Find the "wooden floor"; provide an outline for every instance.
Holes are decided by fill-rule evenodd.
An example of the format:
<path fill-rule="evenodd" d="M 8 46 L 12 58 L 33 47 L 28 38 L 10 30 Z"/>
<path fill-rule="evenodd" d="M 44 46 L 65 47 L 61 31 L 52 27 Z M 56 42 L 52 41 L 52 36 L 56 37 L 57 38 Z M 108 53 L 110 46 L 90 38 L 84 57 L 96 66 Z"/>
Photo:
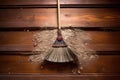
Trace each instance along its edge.
<path fill-rule="evenodd" d="M 118 0 L 91 0 L 93 1 L 85 0 L 61 0 L 61 21 L 62 25 L 61 25 L 63 29 L 81 29 L 90 34 L 91 36 L 91 40 L 87 41 L 88 45 L 86 45 L 97 52 L 95 53 L 99 56 L 93 61 L 88 64 L 84 65 L 80 71 L 80 72 L 76 71 L 77 66 L 73 63 L 57 64 L 56 63 L 44 62 L 44 64 L 34 63 L 33 64 L 30 60 L 29 62 L 29 56 L 33 55 L 34 48 L 35 44 L 33 41 L 33 35 L 37 32 L 43 30 L 47 30 L 56 29 L 57 24 L 56 21 L 57 21 L 56 14 L 57 10 L 56 1 L 54 0 L 49 1 L 49 0 L 11 0 L 13 1 L 7 0 L 0 0 L 0 80 L 24 80 L 28 79 L 29 80 L 62 80 L 60 79 L 69 80 L 120 80 L 120 36 L 119 38 L 120 32 L 120 1 Z"/>

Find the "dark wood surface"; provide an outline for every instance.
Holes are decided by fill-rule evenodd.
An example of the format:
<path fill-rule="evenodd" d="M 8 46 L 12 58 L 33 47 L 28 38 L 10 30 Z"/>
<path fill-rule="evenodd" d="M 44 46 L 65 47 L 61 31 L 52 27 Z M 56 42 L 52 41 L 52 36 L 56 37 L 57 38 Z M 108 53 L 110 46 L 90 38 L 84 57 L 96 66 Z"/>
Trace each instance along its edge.
<path fill-rule="evenodd" d="M 57 80 L 55 79 L 59 80 L 63 79 L 68 80 L 105 80 L 109 79 L 110 80 L 115 80 L 113 79 L 118 80 L 120 79 L 120 76 L 118 75 L 103 75 L 105 74 L 100 75 L 96 74 L 90 75 L 86 74 L 88 75 L 46 75 L 32 74 L 24 74 L 20 75 L 16 74 L 18 75 L 0 75 L 1 79 L 2 80 L 14 80 L 12 79 L 17 80 L 27 80 L 25 79 L 34 80 Z"/>
<path fill-rule="evenodd" d="M 33 36 L 36 32 L 37 34 L 37 31 L 27 32 L 26 31 L 16 32 L 12 31 L 14 32 L 0 32 L 0 51 L 33 51 L 34 49 L 34 41 L 33 43 L 34 38 Z M 91 40 L 87 41 L 89 47 L 96 51 L 120 51 L 120 37 L 118 37 L 120 33 L 119 31 L 117 32 L 111 32 L 107 31 L 109 32 L 105 31 L 107 32 L 103 31 L 84 31 L 90 35 Z"/>
<path fill-rule="evenodd" d="M 75 27 L 115 27 L 115 28 L 120 26 L 120 20 L 119 22 L 120 17 L 120 13 L 119 11 L 120 9 L 118 8 L 114 9 L 116 8 L 111 9 L 105 8 L 98 8 L 100 9 L 92 8 L 76 8 L 74 9 L 70 8 L 66 8 L 61 10 L 61 24 L 64 28 L 65 26 L 68 27 L 70 26 Z M 50 9 L 52 8 L 46 9 L 43 8 L 39 9 L 0 9 L 0 27 L 8 28 L 13 27 L 56 27 L 56 9 Z"/>
<path fill-rule="evenodd" d="M 53 74 L 78 74 L 74 72 L 75 68 L 75 66 L 70 63 L 59 64 L 53 63 L 46 63 L 41 67 L 42 66 L 38 63 L 34 63 L 29 61 L 29 59 L 28 59 L 30 55 L 1 55 L 0 58 L 0 69 L 1 67 L 0 72 L 2 74 L 13 74 L 28 73 L 35 74 L 33 73 L 46 74 L 50 74 L 48 75 Z M 119 60 L 120 56 L 118 55 L 109 55 L 103 56 L 105 55 L 101 55 L 97 57 L 95 61 L 91 61 L 90 63 L 88 59 L 88 63 L 86 63 L 82 64 L 82 68 L 84 69 L 81 70 L 81 74 L 89 74 L 87 73 L 92 74 L 120 74 L 120 69 Z"/>
<path fill-rule="evenodd" d="M 57 19 L 56 11 L 57 11 L 56 0 L 11 0 L 0 0 L 0 80 L 27 80 L 25 79 L 34 80 L 62 80 L 60 79 L 69 80 L 120 80 L 120 59 L 120 36 L 119 38 L 120 32 L 120 1 L 118 0 L 65 0 L 61 0 L 61 19 L 62 27 L 65 28 L 76 28 L 85 30 L 85 32 L 90 34 L 91 38 L 91 40 L 87 42 L 89 47 L 95 50 L 98 57 L 92 62 L 87 61 L 90 63 L 83 66 L 82 67 L 81 72 L 78 76 L 78 73 L 73 73 L 76 69 L 76 65 L 72 64 L 74 63 L 59 64 L 45 62 L 44 67 L 42 66 L 38 63 L 33 63 L 28 60 L 29 56 L 33 54 L 32 52 L 34 49 L 33 35 L 38 31 L 42 30 L 43 29 L 55 29 L 57 25 L 56 23 Z"/>

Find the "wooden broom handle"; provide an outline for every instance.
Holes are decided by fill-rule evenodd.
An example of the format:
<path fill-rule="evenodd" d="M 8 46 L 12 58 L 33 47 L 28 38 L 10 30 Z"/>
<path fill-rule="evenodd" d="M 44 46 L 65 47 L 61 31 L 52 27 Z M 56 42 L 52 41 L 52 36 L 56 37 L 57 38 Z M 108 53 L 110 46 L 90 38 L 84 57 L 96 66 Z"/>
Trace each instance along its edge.
<path fill-rule="evenodd" d="M 58 0 L 57 3 L 57 26 L 59 30 L 61 29 L 60 20 L 60 0 Z"/>

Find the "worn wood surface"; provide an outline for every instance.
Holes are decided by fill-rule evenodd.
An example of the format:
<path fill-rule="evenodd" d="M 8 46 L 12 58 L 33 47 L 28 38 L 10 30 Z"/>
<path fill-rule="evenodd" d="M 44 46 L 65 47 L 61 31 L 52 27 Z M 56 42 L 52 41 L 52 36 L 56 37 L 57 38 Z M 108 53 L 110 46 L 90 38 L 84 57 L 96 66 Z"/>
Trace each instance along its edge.
<path fill-rule="evenodd" d="M 120 15 L 119 17 L 120 11 L 120 1 L 118 0 L 65 0 L 61 0 L 61 19 L 62 27 L 76 27 L 89 29 L 85 32 L 90 34 L 91 38 L 91 40 L 87 41 L 87 46 L 97 51 L 101 51 L 99 54 L 106 52 L 107 52 L 107 55 L 98 55 L 98 57 L 94 60 L 90 62 L 88 60 L 88 65 L 87 62 L 83 64 L 81 70 L 81 74 L 75 73 L 76 69 L 76 65 L 72 64 L 74 63 L 58 64 L 45 62 L 42 66 L 38 63 L 31 63 L 28 59 L 34 49 L 33 35 L 36 33 L 36 29 L 42 28 L 46 29 L 47 28 L 51 29 L 56 27 L 57 26 L 56 21 L 57 21 L 56 10 L 56 0 L 4 0 L 0 0 L 0 53 L 0 80 L 24 80 L 28 79 L 31 80 L 35 79 L 36 80 L 59 80 L 63 79 L 68 80 L 120 80 L 120 61 L 120 57 L 119 53 L 120 49 L 120 36 L 119 38 L 120 30 Z M 32 31 L 28 32 L 30 31 L 28 30 L 34 30 Z M 9 31 L 11 32 L 6 32 Z"/>
<path fill-rule="evenodd" d="M 119 8 L 109 8 L 111 9 L 105 8 L 98 8 L 100 9 L 92 8 L 74 8 L 76 9 L 68 8 L 64 8 L 66 9 L 61 9 L 61 26 L 65 27 L 63 26 L 70 27 L 68 26 L 77 27 L 111 27 L 115 28 L 120 26 L 120 20 L 119 22 L 120 16 Z M 17 27 L 27 27 L 25 28 L 32 27 L 55 27 L 57 26 L 56 21 L 57 21 L 56 14 L 56 9 L 52 8 L 44 9 L 46 8 L 41 8 L 39 9 L 0 9 L 0 28 L 4 28 Z"/>
<path fill-rule="evenodd" d="M 39 32 L 33 31 L 35 32 L 28 32 L 22 31 L 20 32 L 0 32 L 0 51 L 33 51 L 34 49 L 34 41 L 33 43 L 34 38 L 33 35 L 34 35 Z M 84 31 L 90 35 L 91 40 L 89 40 L 85 43 L 87 43 L 87 47 L 88 46 L 96 51 L 120 51 L 120 37 L 118 37 L 120 33 L 120 32 L 112 32 L 96 31 Z"/>
<path fill-rule="evenodd" d="M 33 74 L 31 73 L 47 74 L 78 74 L 76 73 L 75 72 L 76 66 L 71 63 L 58 64 L 56 63 L 45 63 L 41 68 L 41 65 L 38 63 L 33 63 L 28 60 L 29 56 L 30 55 L 0 55 L 0 73 L 3 74 L 15 74 L 24 73 L 22 74 L 26 73 L 30 73 Z M 99 56 L 94 60 L 90 62 L 89 59 L 87 64 L 87 62 L 81 65 L 82 66 L 81 73 L 82 74 L 88 74 L 88 73 L 92 74 L 96 73 L 94 74 L 120 74 L 120 67 L 119 69 L 120 65 L 119 63 L 120 59 L 119 61 L 120 56 L 116 55 L 112 56 L 114 55 L 108 55 L 106 56 L 103 55 Z"/>

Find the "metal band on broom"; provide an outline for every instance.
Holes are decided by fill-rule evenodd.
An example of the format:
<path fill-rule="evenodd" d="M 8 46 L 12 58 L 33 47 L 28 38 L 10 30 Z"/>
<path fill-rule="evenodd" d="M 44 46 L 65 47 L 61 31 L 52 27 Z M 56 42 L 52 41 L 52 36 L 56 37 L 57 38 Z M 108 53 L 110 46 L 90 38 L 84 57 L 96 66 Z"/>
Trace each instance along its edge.
<path fill-rule="evenodd" d="M 65 62 L 70 62 L 74 61 L 76 57 L 74 52 L 69 48 L 68 49 L 67 45 L 64 40 L 62 36 L 61 30 L 60 19 L 60 0 L 57 1 L 58 6 L 57 17 L 57 37 L 55 41 L 52 46 L 52 50 L 51 48 L 48 53 L 45 57 L 45 60 L 52 62 L 64 63 Z"/>

